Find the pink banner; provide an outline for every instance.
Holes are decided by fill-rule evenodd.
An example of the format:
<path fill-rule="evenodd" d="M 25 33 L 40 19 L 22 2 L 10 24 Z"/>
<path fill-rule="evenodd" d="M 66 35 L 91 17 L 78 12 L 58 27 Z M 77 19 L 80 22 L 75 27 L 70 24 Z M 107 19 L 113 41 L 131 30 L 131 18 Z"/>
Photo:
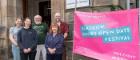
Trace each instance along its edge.
<path fill-rule="evenodd" d="M 138 45 L 139 41 L 138 32 L 138 10 L 136 9 L 132 9 L 134 10 L 116 11 L 112 12 L 94 13 L 82 12 L 76 11 L 74 15 L 74 38 L 73 53 L 83 55 L 91 58 L 95 58 L 101 60 L 140 60 L 139 57 L 139 50 Z"/>

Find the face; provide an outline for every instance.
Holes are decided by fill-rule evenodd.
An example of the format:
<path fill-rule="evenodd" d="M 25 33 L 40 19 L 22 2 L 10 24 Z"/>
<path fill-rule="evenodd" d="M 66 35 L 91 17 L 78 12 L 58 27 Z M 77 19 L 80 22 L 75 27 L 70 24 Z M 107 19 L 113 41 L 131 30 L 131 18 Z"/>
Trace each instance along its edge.
<path fill-rule="evenodd" d="M 61 20 L 61 16 L 60 13 L 56 13 L 55 16 L 56 21 L 60 21 Z"/>
<path fill-rule="evenodd" d="M 30 27 L 31 25 L 31 20 L 30 19 L 26 19 L 24 22 L 26 27 Z"/>
<path fill-rule="evenodd" d="M 42 17 L 38 15 L 34 17 L 34 21 L 36 24 L 40 24 L 42 21 Z"/>
<path fill-rule="evenodd" d="M 22 20 L 21 19 L 17 19 L 15 23 L 16 23 L 16 26 L 21 26 L 22 24 Z"/>
<path fill-rule="evenodd" d="M 52 26 L 52 31 L 53 33 L 57 33 L 58 29 L 58 27 L 56 26 Z"/>

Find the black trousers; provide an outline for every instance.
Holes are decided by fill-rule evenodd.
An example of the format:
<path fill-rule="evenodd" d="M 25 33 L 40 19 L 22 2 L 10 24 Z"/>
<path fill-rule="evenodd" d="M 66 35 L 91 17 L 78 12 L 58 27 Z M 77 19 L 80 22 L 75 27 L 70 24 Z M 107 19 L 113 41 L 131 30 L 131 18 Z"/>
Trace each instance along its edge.
<path fill-rule="evenodd" d="M 62 54 L 47 54 L 47 60 L 62 60 Z"/>
<path fill-rule="evenodd" d="M 21 59 L 22 60 L 29 60 L 27 59 L 31 60 L 35 60 L 36 52 L 35 50 L 35 52 L 31 52 L 27 54 L 26 54 L 22 52 L 20 53 Z"/>

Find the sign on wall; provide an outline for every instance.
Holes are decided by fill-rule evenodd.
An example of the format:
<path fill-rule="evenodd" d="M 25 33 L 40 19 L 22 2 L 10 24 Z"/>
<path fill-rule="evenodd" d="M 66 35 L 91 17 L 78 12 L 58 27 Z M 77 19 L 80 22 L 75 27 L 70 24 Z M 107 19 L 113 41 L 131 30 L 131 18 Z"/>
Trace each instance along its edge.
<path fill-rule="evenodd" d="M 90 0 L 77 0 L 77 6 L 76 7 L 85 7 L 90 6 Z M 74 0 L 66 0 L 66 9 L 68 9 L 75 8 L 76 1 Z"/>

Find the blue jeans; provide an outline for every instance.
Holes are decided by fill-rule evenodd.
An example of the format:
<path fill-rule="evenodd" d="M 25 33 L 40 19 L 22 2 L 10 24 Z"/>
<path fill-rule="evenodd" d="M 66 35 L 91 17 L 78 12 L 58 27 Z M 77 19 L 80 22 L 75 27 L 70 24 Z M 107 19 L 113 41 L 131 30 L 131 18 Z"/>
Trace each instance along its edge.
<path fill-rule="evenodd" d="M 20 51 L 19 47 L 17 47 L 14 45 L 12 45 L 12 48 L 13 60 L 21 60 L 20 57 Z"/>

